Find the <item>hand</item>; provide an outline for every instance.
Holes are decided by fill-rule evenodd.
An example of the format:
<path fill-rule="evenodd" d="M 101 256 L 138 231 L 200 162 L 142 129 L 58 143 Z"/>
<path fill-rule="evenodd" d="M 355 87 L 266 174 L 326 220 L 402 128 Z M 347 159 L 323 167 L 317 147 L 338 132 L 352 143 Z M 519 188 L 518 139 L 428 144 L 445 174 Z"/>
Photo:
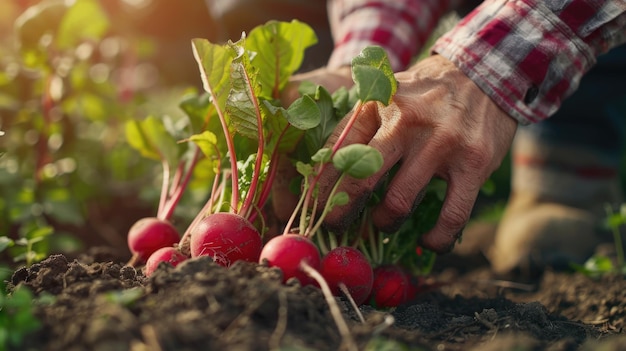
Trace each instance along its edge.
<path fill-rule="evenodd" d="M 342 87 L 350 88 L 354 83 L 351 74 L 351 68 L 347 66 L 344 67 L 334 68 L 323 67 L 306 73 L 297 74 L 292 76 L 288 85 L 284 90 L 281 97 L 284 106 L 288 106 L 300 96 L 298 89 L 300 84 L 305 81 L 309 81 L 317 85 L 322 86 L 332 94 L 333 92 Z"/>
<path fill-rule="evenodd" d="M 347 192 L 351 200 L 348 205 L 336 207 L 327 217 L 326 222 L 330 229 L 342 230 L 355 220 L 373 190 L 395 164 L 399 164 L 399 169 L 391 181 L 384 197 L 372 213 L 374 225 L 384 231 L 395 232 L 420 202 L 422 191 L 433 177 L 440 177 L 448 183 L 446 199 L 435 227 L 423 235 L 421 245 L 438 253 L 450 251 L 468 220 L 475 200 L 481 187 L 493 171 L 497 169 L 509 149 L 518 123 L 502 110 L 450 61 L 440 56 L 432 56 L 419 62 L 408 71 L 397 73 L 398 89 L 391 104 L 386 107 L 381 104 L 368 103 L 345 140 L 344 145 L 355 143 L 368 144 L 382 152 L 384 163 L 382 169 L 373 176 L 364 180 L 345 178 L 339 190 Z M 320 200 L 324 202 L 338 175 L 330 166 L 320 179 Z M 340 124 L 328 141 L 333 144 L 344 125 Z"/>

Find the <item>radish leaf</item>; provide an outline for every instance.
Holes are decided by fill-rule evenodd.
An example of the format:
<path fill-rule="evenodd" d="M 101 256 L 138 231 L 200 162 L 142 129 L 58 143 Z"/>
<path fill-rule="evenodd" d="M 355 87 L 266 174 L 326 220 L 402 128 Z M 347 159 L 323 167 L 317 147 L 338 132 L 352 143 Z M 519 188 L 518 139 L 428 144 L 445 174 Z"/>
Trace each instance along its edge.
<path fill-rule="evenodd" d="M 326 210 L 328 211 L 332 210 L 333 206 L 341 206 L 347 204 L 349 201 L 349 195 L 345 192 L 338 192 L 332 197 L 330 207 Z"/>
<path fill-rule="evenodd" d="M 233 58 L 230 50 L 226 46 L 214 44 L 205 39 L 197 39 L 192 39 L 193 53 L 199 67 L 204 89 L 211 94 L 214 100 L 213 102 L 220 110 L 224 110 L 228 93 L 230 89 L 230 69 Z"/>
<path fill-rule="evenodd" d="M 296 128 L 290 128 L 290 125 L 285 116 L 287 111 L 282 107 L 272 105 L 269 101 L 263 100 L 261 107 L 267 117 L 267 122 L 268 134 L 282 137 L 278 138 L 274 137 L 267 140 L 268 148 L 272 149 L 276 147 L 279 153 L 290 153 L 295 149 L 302 137 L 304 131 Z"/>
<path fill-rule="evenodd" d="M 341 118 L 336 115 L 332 98 L 328 91 L 321 86 L 317 86 L 314 94 L 314 98 L 320 114 L 320 119 L 318 125 L 306 131 L 304 138 L 307 150 L 311 154 L 325 146 L 326 141 L 337 125 Z"/>
<path fill-rule="evenodd" d="M 130 145 L 141 153 L 145 157 L 157 160 L 165 160 L 171 165 L 176 165 L 184 147 L 175 140 L 171 134 L 169 134 L 162 122 L 162 121 L 153 116 L 149 116 L 145 120 L 141 121 L 129 120 L 125 126 L 126 137 Z"/>
<path fill-rule="evenodd" d="M 379 151 L 369 146 L 361 144 L 352 144 L 339 149 L 334 156 L 332 161 L 334 166 L 341 171 L 355 178 L 362 179 L 370 176 L 380 169 L 383 162 L 383 158 Z"/>
<path fill-rule="evenodd" d="M 292 74 L 298 70 L 303 61 L 305 49 L 317 43 L 317 38 L 312 28 L 304 23 L 294 20 L 289 22 L 270 21 L 263 25 L 255 28 L 250 32 L 245 44 L 246 49 L 255 53 L 254 64 L 259 70 L 259 81 L 262 88 L 259 95 L 266 98 L 278 98 L 278 93 L 284 88 Z"/>
<path fill-rule="evenodd" d="M 329 148 L 322 148 L 317 151 L 311 158 L 312 161 L 318 163 L 324 163 L 329 162 L 333 151 Z"/>
<path fill-rule="evenodd" d="M 256 82 L 256 78 L 258 70 L 254 67 L 250 65 L 250 61 L 246 51 L 243 48 L 242 43 L 246 40 L 243 37 L 238 43 L 229 43 L 232 50 L 236 52 L 236 56 L 231 63 L 231 89 L 226 102 L 226 110 L 231 118 L 231 122 L 237 132 L 246 137 L 257 140 L 259 133 L 259 128 L 263 128 L 258 123 L 257 114 L 261 113 L 258 104 L 257 99 L 259 87 Z"/>
<path fill-rule="evenodd" d="M 195 143 L 200 149 L 206 157 L 211 157 L 216 155 L 217 145 L 217 136 L 213 132 L 207 131 L 202 132 L 204 133 L 194 135 L 189 138 L 189 140 Z"/>
<path fill-rule="evenodd" d="M 310 96 L 306 95 L 299 98 L 292 103 L 287 110 L 287 119 L 291 125 L 301 130 L 305 130 L 313 128 L 320 124 L 321 116 L 320 110 L 314 100 Z"/>
<path fill-rule="evenodd" d="M 379 101 L 386 105 L 390 104 L 392 96 L 396 93 L 397 87 L 397 82 L 395 78 L 387 56 L 385 52 L 381 47 L 375 46 L 369 46 L 362 50 L 362 52 L 352 60 L 352 76 L 355 83 L 357 95 L 362 102 L 373 101 Z"/>

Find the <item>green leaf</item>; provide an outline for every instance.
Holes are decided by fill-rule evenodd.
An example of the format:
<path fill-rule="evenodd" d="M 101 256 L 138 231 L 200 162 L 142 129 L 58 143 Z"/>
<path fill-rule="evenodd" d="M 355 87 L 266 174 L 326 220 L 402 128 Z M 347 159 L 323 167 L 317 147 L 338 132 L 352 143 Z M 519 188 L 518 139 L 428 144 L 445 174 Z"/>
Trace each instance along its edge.
<path fill-rule="evenodd" d="M 202 94 L 196 95 L 185 98 L 179 104 L 180 109 L 186 114 L 190 121 L 192 128 L 192 132 L 199 133 L 206 128 L 208 115 L 210 110 L 211 102 L 211 97 L 207 92 Z"/>
<path fill-rule="evenodd" d="M 257 113 L 259 113 L 257 99 L 255 90 L 256 86 L 255 79 L 256 75 L 254 69 L 250 66 L 246 55 L 240 55 L 237 59 L 233 60 L 231 74 L 232 88 L 226 102 L 226 110 L 229 115 L 231 123 L 237 132 L 246 137 L 257 140 L 258 136 L 258 130 L 263 127 L 258 125 Z"/>
<path fill-rule="evenodd" d="M 10 247 L 14 245 L 14 241 L 11 239 L 5 236 L 0 236 L 0 253 L 9 247 Z"/>
<path fill-rule="evenodd" d="M 299 173 L 306 177 L 313 174 L 313 167 L 309 164 L 304 163 L 300 161 L 297 161 L 296 164 L 296 169 L 298 172 Z"/>
<path fill-rule="evenodd" d="M 578 272 L 579 272 L 593 278 L 597 277 L 614 272 L 615 268 L 610 258 L 605 256 L 598 255 L 594 255 L 587 260 L 583 265 L 575 264 L 571 264 L 572 268 Z"/>
<path fill-rule="evenodd" d="M 306 130 L 313 128 L 319 125 L 321 120 L 321 112 L 315 101 L 310 96 L 306 95 L 297 99 L 291 104 L 287 110 L 287 119 L 291 125 L 299 129 Z"/>
<path fill-rule="evenodd" d="M 329 162 L 332 154 L 332 149 L 328 148 L 322 148 L 317 151 L 312 157 L 311 155 L 311 160 L 316 163 L 324 163 Z"/>
<path fill-rule="evenodd" d="M 178 143 L 172 135 L 168 133 L 162 121 L 152 116 L 150 116 L 142 121 L 128 120 L 125 127 L 127 141 L 131 146 L 137 150 L 145 157 L 157 160 L 165 160 L 171 165 L 177 164 L 180 155 L 184 146 Z"/>
<path fill-rule="evenodd" d="M 359 144 L 353 144 L 340 148 L 335 154 L 332 161 L 334 166 L 341 171 L 346 173 L 354 178 L 361 179 L 371 176 L 380 169 L 383 163 L 383 159 L 381 153 L 377 150 L 367 145 Z"/>
<path fill-rule="evenodd" d="M 305 131 L 292 127 L 285 116 L 287 114 L 287 110 L 282 107 L 272 105 L 270 101 L 262 100 L 261 108 L 266 116 L 266 126 L 268 130 L 268 135 L 271 136 L 270 140 L 266 140 L 266 143 L 269 149 L 277 148 L 278 152 L 283 153 L 291 153 L 296 147 L 304 134 Z M 280 135 L 280 140 L 277 139 Z"/>
<path fill-rule="evenodd" d="M 97 41 L 103 37 L 108 30 L 110 25 L 109 20 L 106 15 L 99 2 L 95 0 L 76 0 L 73 6 L 69 8 L 62 20 L 57 34 L 56 41 L 59 48 L 64 49 L 69 49 L 73 48 L 83 40 L 90 40 Z"/>
<path fill-rule="evenodd" d="M 217 136 L 213 133 L 209 131 L 204 131 L 203 133 L 194 135 L 189 138 L 189 140 L 195 143 L 200 149 L 207 158 L 217 155 Z"/>
<path fill-rule="evenodd" d="M 279 98 L 278 94 L 285 86 L 290 78 L 300 67 L 304 57 L 304 53 L 307 48 L 317 43 L 317 38 L 312 28 L 304 23 L 295 20 L 288 22 L 270 21 L 263 25 L 255 27 L 249 34 L 245 44 L 245 49 L 255 53 L 253 63 L 259 70 L 259 82 L 261 86 L 260 96 L 267 98 Z"/>
<path fill-rule="evenodd" d="M 111 302 L 124 306 L 131 306 L 135 302 L 139 300 L 144 294 L 144 290 L 141 288 L 131 288 L 124 290 L 116 291 L 112 291 L 105 294 L 106 299 Z"/>
<path fill-rule="evenodd" d="M 39 239 L 41 239 L 51 235 L 54 231 L 54 229 L 50 226 L 46 226 L 42 227 L 36 228 L 29 232 L 26 237 L 28 238 L 31 243 L 36 242 L 35 240 L 40 241 Z"/>
<path fill-rule="evenodd" d="M 223 45 L 214 44 L 205 39 L 192 39 L 192 47 L 194 56 L 198 64 L 204 88 L 213 98 L 213 102 L 220 111 L 224 111 L 226 103 L 226 99 L 230 90 L 230 76 L 231 64 L 233 59 L 232 52 L 229 48 Z"/>
<path fill-rule="evenodd" d="M 306 131 L 304 139 L 307 149 L 310 154 L 314 153 L 325 145 L 328 138 L 334 130 L 338 123 L 343 116 L 335 114 L 334 103 L 332 98 L 328 91 L 321 86 L 317 86 L 315 93 L 315 101 L 320 113 L 320 120 L 316 127 L 313 128 Z"/>
<path fill-rule="evenodd" d="M 380 46 L 368 46 L 359 55 L 352 60 L 352 74 L 355 85 L 358 98 L 363 102 L 372 101 L 377 101 L 387 105 L 391 102 L 391 98 L 395 93 L 397 89 L 397 82 L 385 51 Z"/>
<path fill-rule="evenodd" d="M 341 206 L 347 204 L 349 201 L 349 195 L 345 192 L 339 192 L 335 194 L 331 200 L 331 205 L 332 207 L 337 206 Z"/>

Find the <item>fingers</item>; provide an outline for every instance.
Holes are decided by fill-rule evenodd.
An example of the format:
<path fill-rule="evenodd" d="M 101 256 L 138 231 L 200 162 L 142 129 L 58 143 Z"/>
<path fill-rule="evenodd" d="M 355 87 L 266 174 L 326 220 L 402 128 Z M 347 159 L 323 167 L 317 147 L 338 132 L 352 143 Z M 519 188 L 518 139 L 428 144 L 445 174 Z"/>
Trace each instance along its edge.
<path fill-rule="evenodd" d="M 408 151 L 412 154 L 405 159 L 389 184 L 382 200 L 376 207 L 372 214 L 373 222 L 376 227 L 386 232 L 392 232 L 396 231 L 420 203 L 423 198 L 425 189 L 441 161 L 441 156 L 436 148 L 425 144 L 422 150 Z"/>
<path fill-rule="evenodd" d="M 421 237 L 421 245 L 426 248 L 438 253 L 445 253 L 451 251 L 462 232 L 470 217 L 471 213 L 473 207 L 482 183 L 476 185 L 468 183 L 468 178 L 464 177 L 462 181 L 453 180 L 449 181 L 445 199 L 437 222 L 435 227 Z"/>

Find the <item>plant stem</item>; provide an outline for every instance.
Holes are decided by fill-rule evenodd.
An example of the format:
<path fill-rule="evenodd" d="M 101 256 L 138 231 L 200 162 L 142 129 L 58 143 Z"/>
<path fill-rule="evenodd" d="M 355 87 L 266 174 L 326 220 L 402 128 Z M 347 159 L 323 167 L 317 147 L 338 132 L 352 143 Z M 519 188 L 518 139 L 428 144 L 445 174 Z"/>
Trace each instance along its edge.
<path fill-rule="evenodd" d="M 346 285 L 342 282 L 340 282 L 338 286 L 346 298 L 347 298 L 358 317 L 361 323 L 365 324 L 365 320 L 363 315 L 357 305 L 354 299 L 350 293 Z"/>
<path fill-rule="evenodd" d="M 340 135 L 337 140 L 333 146 L 332 150 L 331 159 L 335 154 L 347 136 L 347 135 L 356 121 L 358 116 L 362 110 L 364 105 L 360 99 L 354 108 L 354 111 Z"/>
<path fill-rule="evenodd" d="M 330 212 L 331 208 L 332 199 L 333 197 L 336 193 L 339 186 L 344 177 L 345 177 L 345 173 L 342 173 L 341 175 L 334 185 L 330 193 L 321 215 L 320 217 L 315 224 L 309 231 L 314 232 L 320 228 L 326 215 Z M 314 217 L 314 212 L 311 216 L 311 219 L 315 218 Z"/>
<path fill-rule="evenodd" d="M 162 184 L 160 196 L 159 203 L 157 211 L 157 218 L 163 219 L 163 213 L 169 194 L 170 169 L 168 161 L 164 158 L 162 158 L 161 162 L 163 170 L 163 175 Z"/>
<path fill-rule="evenodd" d="M 620 270 L 624 267 L 624 253 L 621 235 L 620 231 L 618 226 L 614 226 L 612 231 L 613 233 L 614 242 L 616 247 L 617 264 Z"/>
<path fill-rule="evenodd" d="M 271 193 L 273 183 L 276 176 L 281 154 L 278 151 L 278 146 L 284 136 L 291 125 L 287 123 L 287 125 L 281 132 L 278 138 L 270 159 L 269 167 L 269 171 L 266 179 L 262 186 L 259 198 L 257 204 L 262 209 Z M 256 218 L 255 212 L 250 217 L 250 222 L 254 222 Z"/>
<path fill-rule="evenodd" d="M 301 269 L 318 283 L 329 307 L 331 314 L 342 338 L 342 343 L 346 348 L 348 350 L 352 350 L 357 351 L 358 349 L 357 345 L 343 316 L 333 295 L 331 290 L 326 281 L 320 273 L 304 261 L 301 261 L 300 268 Z"/>
<path fill-rule="evenodd" d="M 238 172 L 237 165 L 236 152 L 233 139 L 229 131 L 225 116 L 223 111 L 215 105 L 215 108 L 219 118 L 227 145 L 228 154 L 230 155 L 230 162 L 232 175 L 231 180 L 232 185 L 231 200 L 231 212 L 236 214 L 238 212 L 237 207 L 239 200 Z M 218 101 L 217 97 L 213 91 L 213 89 L 209 89 L 209 92 L 213 101 Z"/>
<path fill-rule="evenodd" d="M 200 155 L 200 149 L 196 146 L 192 157 L 190 162 L 180 183 L 181 184 L 176 185 L 176 189 L 169 200 L 162 216 L 164 220 L 169 220 L 173 214 L 173 213 L 183 194 L 190 180 Z"/>
<path fill-rule="evenodd" d="M 181 178 L 183 174 L 184 170 L 185 163 L 183 162 L 179 162 L 178 166 L 171 182 L 171 184 L 168 191 L 168 196 L 172 196 L 176 188 L 176 185 L 180 183 Z"/>
<path fill-rule="evenodd" d="M 186 239 L 191 233 L 193 229 L 206 215 L 214 207 L 215 199 L 216 195 L 221 187 L 223 191 L 224 182 L 220 180 L 220 175 L 219 171 L 215 176 L 209 198 L 203 207 L 200 211 L 195 217 L 187 228 L 180 241 L 179 242 L 180 244 L 184 243 Z M 218 165 L 217 170 L 222 169 Z M 220 194 L 224 192 L 222 191 Z"/>
<path fill-rule="evenodd" d="M 345 139 L 349 131 L 355 123 L 357 117 L 363 109 L 363 103 L 359 100 L 355 106 L 354 111 L 345 127 L 340 135 L 338 139 L 333 146 L 330 158 L 331 161 L 333 157 Z M 310 200 L 313 196 L 313 192 L 317 184 L 327 165 L 332 162 L 323 162 L 325 163 L 320 163 L 317 171 L 315 176 L 311 182 L 311 185 L 307 192 L 305 196 L 304 210 L 308 209 L 308 205 Z M 333 189 L 337 187 L 339 183 L 337 180 Z M 329 195 L 329 200 L 331 198 Z"/>
<path fill-rule="evenodd" d="M 265 181 L 262 185 L 261 191 L 258 199 L 257 204 L 259 208 L 263 208 L 265 204 L 271 193 L 272 188 L 271 186 L 276 176 L 277 170 L 277 165 L 279 161 L 280 155 L 276 152 L 274 152 L 270 160 L 269 171 L 267 177 Z M 254 222 L 258 214 L 258 211 L 255 211 L 250 214 L 249 219 L 250 222 Z"/>

